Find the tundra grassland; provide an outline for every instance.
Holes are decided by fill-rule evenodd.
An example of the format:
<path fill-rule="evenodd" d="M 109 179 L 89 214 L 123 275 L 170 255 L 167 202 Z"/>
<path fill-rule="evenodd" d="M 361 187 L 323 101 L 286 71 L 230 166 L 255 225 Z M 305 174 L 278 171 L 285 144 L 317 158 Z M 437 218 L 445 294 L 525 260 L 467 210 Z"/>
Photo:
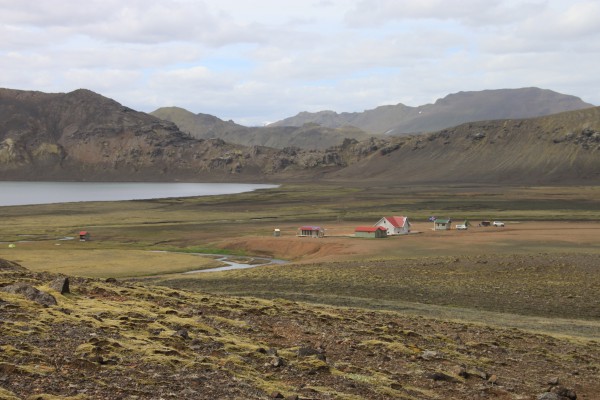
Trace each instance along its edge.
<path fill-rule="evenodd" d="M 400 187 L 300 184 L 236 195 L 120 202 L 0 207 L 0 399 L 92 399 L 269 398 L 332 399 L 468 399 L 527 400 L 557 393 L 576 393 L 580 399 L 595 399 L 600 391 L 598 376 L 600 369 L 600 187 L 548 187 L 444 186 Z M 353 238 L 354 226 L 371 224 L 388 215 L 408 215 L 412 222 L 413 234 L 380 239 Z M 268 256 L 288 260 L 287 264 L 259 266 L 242 270 L 185 274 L 181 273 L 220 265 L 215 254 L 226 254 L 233 260 Z M 54 296 L 58 304 L 46 307 L 9 290 L 16 285 L 31 285 Z M 432 232 L 431 215 L 472 221 L 469 231 Z M 319 239 L 296 237 L 297 227 L 310 224 L 325 227 L 326 237 Z M 61 294 L 54 284 L 65 280 L 56 274 L 71 276 L 69 293 Z M 505 228 L 478 227 L 480 220 L 502 220 Z M 90 241 L 78 241 L 80 230 L 91 232 Z M 273 228 L 280 228 L 282 236 L 273 238 Z"/>
<path fill-rule="evenodd" d="M 600 186 L 554 187 L 441 186 L 396 187 L 390 186 L 297 184 L 235 195 L 119 202 L 72 203 L 1 208 L 0 258 L 13 260 L 30 269 L 94 277 L 135 277 L 163 285 L 213 293 L 285 299 L 326 304 L 402 311 L 439 318 L 478 321 L 559 334 L 599 338 L 600 248 Z M 180 253 L 219 253 L 253 256 L 270 256 L 291 261 L 285 265 L 263 266 L 245 270 L 184 275 L 178 273 L 215 266 L 214 258 Z M 409 215 L 415 234 L 378 240 L 352 238 L 354 226 L 374 224 L 383 215 Z M 474 225 L 467 231 L 432 232 L 428 218 L 432 215 L 470 221 Z M 296 238 L 296 227 L 307 224 L 325 226 L 325 239 Z M 477 227 L 480 220 L 503 220 L 506 228 Z M 79 242 L 75 236 L 81 229 L 91 232 L 91 241 Z M 283 237 L 272 238 L 273 228 L 281 228 Z M 147 251 L 169 251 L 151 255 Z"/>

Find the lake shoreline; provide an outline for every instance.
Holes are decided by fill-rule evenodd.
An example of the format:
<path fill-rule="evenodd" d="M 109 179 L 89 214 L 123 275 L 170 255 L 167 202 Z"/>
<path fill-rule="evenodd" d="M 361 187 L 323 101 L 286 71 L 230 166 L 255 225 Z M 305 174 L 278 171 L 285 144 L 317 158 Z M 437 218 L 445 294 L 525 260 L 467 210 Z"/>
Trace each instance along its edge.
<path fill-rule="evenodd" d="M 149 200 L 169 198 L 197 197 L 217 195 L 238 194 L 257 190 L 274 188 L 280 186 L 275 184 L 225 183 L 150 182 L 62 182 L 40 181 L 0 181 L 0 207 L 87 202 Z"/>

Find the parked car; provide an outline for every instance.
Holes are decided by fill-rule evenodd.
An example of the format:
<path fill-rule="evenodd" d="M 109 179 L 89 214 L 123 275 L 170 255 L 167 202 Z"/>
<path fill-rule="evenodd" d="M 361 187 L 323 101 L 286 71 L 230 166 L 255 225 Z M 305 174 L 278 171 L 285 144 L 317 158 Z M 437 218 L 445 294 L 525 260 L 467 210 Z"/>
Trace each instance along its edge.
<path fill-rule="evenodd" d="M 494 227 L 503 227 L 506 225 L 503 222 L 499 221 L 494 221 L 493 224 Z"/>
<path fill-rule="evenodd" d="M 463 224 L 458 224 L 454 227 L 458 230 L 468 230 L 467 225 Z"/>

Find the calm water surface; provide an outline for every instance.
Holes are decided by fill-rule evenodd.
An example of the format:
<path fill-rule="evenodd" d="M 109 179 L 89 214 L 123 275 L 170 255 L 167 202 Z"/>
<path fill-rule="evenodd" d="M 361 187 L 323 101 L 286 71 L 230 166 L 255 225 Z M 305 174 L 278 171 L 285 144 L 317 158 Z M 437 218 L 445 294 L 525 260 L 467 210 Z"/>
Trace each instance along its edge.
<path fill-rule="evenodd" d="M 241 193 L 260 189 L 277 187 L 277 185 L 263 184 L 214 183 L 129 183 L 125 182 L 113 183 L 78 182 L 4 182 L 0 181 L 0 206 L 42 204 L 89 201 L 107 201 L 130 200 L 216 195 Z"/>

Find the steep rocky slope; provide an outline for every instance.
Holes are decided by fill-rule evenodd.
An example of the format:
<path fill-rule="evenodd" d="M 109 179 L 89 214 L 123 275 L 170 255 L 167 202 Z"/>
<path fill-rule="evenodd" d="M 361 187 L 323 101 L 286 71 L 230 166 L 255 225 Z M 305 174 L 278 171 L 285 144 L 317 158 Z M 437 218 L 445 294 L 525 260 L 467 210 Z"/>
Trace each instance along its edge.
<path fill-rule="evenodd" d="M 469 123 L 430 134 L 396 138 L 386 141 L 371 140 L 368 150 L 364 149 L 364 142 L 339 150 L 354 153 L 366 152 L 370 153 L 356 162 L 348 162 L 348 167 L 330 174 L 330 178 L 359 180 L 364 179 L 403 183 L 415 182 L 446 183 L 473 182 L 484 183 L 515 183 L 538 184 L 579 183 L 600 184 L 600 107 L 591 108 L 532 119 L 492 121 Z"/>
<path fill-rule="evenodd" d="M 338 113 L 331 111 L 323 111 L 315 113 L 302 112 L 295 116 L 276 122 L 272 126 L 299 126 L 310 122 L 333 128 L 346 125 L 355 126 L 369 133 L 398 135 L 402 134 L 435 131 L 455 126 L 466 122 L 488 120 L 528 118 L 593 107 L 593 104 L 586 103 L 577 97 L 535 88 L 524 88 L 520 89 L 509 89 L 462 92 L 451 94 L 433 104 L 411 107 L 402 104 L 383 106 L 362 112 L 348 113 Z"/>
<path fill-rule="evenodd" d="M 198 180 L 259 180 L 279 170 L 281 166 L 276 157 L 277 151 L 264 147 L 247 147 L 226 143 L 220 139 L 195 139 L 183 132 L 174 124 L 125 107 L 114 101 L 87 90 L 78 90 L 65 94 L 52 94 L 4 89 L 0 89 L 0 174 L 5 179 L 43 180 L 47 179 L 70 180 L 171 180 L 175 179 Z M 302 159 L 298 159 L 300 169 L 304 168 Z M 284 166 L 291 170 L 294 166 L 288 163 Z"/>

